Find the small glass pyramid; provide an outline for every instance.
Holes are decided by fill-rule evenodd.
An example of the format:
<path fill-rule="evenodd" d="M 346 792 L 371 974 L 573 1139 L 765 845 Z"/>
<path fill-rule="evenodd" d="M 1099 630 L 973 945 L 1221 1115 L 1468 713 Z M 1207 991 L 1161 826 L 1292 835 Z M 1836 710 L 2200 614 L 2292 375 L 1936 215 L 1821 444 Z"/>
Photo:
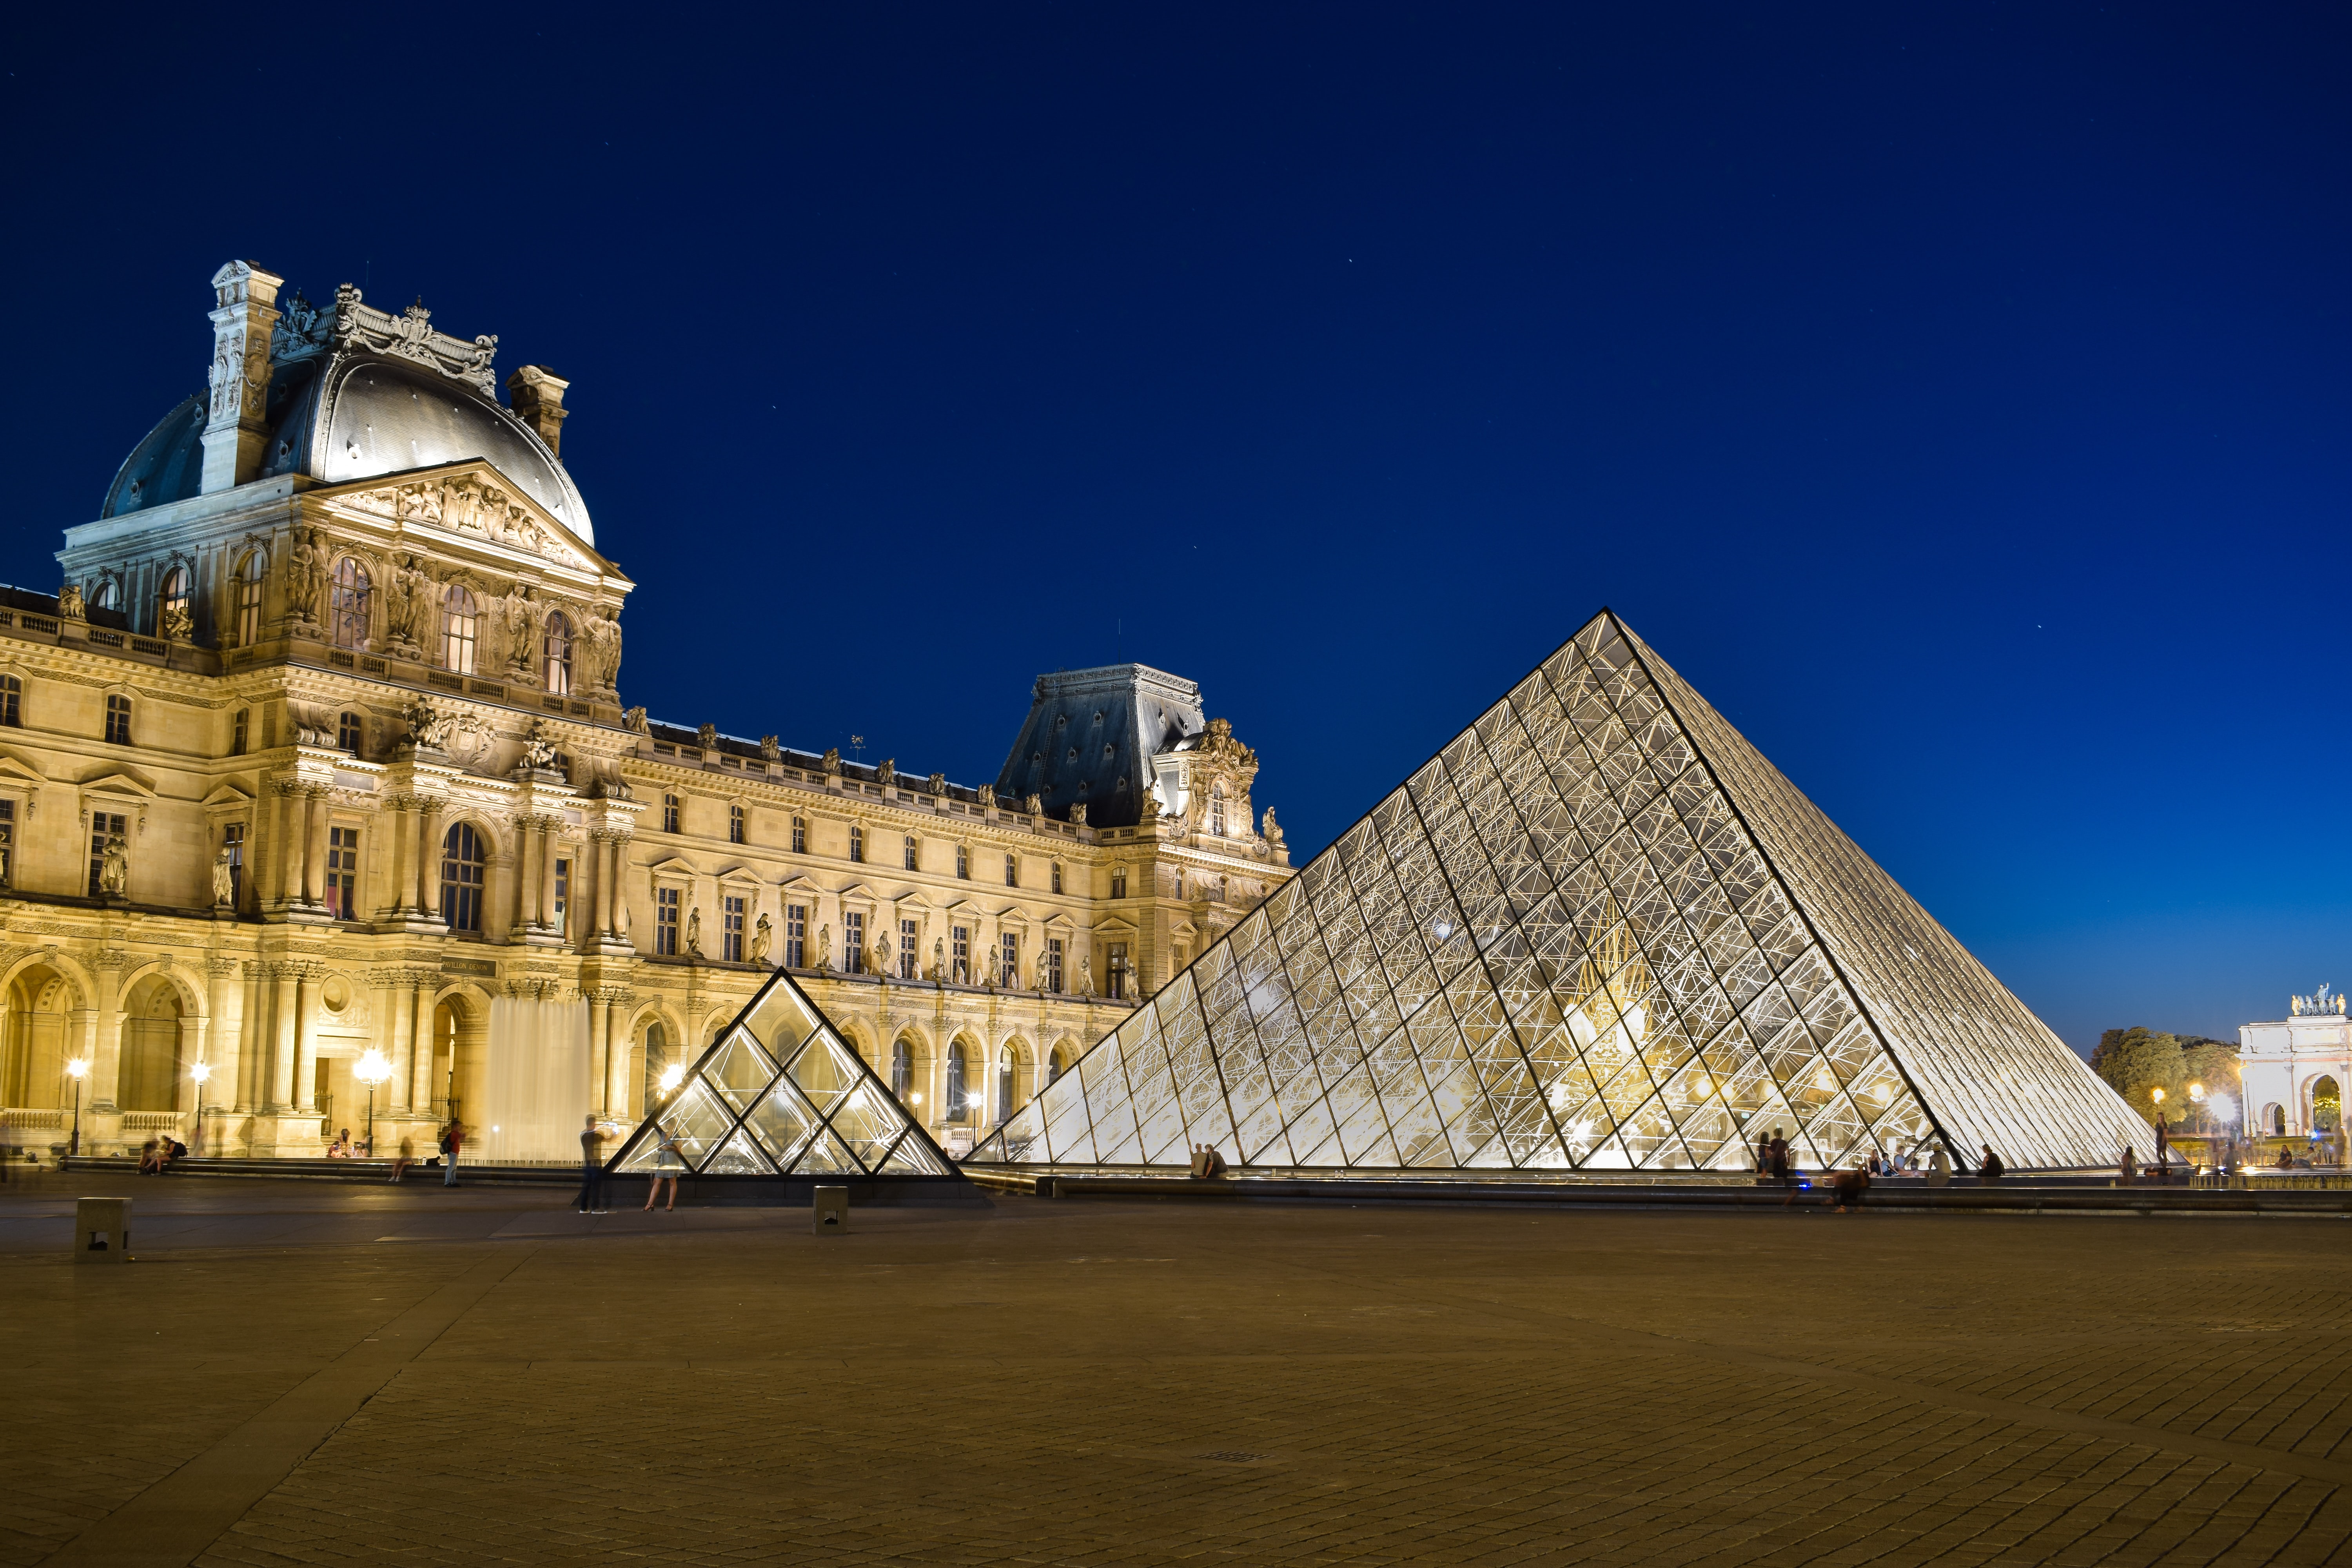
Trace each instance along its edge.
<path fill-rule="evenodd" d="M 955 1167 L 785 973 L 779 971 L 719 1036 L 666 1102 L 656 1107 L 607 1164 L 608 1172 L 654 1172 L 664 1131 L 677 1142 L 688 1172 L 702 1177 L 855 1176 L 953 1177 Z"/>
<path fill-rule="evenodd" d="M 1966 1169 L 1990 1143 L 2012 1168 L 2077 1168 L 2105 1163 L 2147 1127 L 2086 1066 L 1612 614 L 1605 611 L 982 1144 L 966 1164 L 1186 1167 L 1193 1143 L 1216 1146 L 1234 1166 L 1386 1174 L 1494 1171 L 1751 1170 L 1759 1141 L 1778 1130 L 1810 1170 L 1942 1145 Z"/>

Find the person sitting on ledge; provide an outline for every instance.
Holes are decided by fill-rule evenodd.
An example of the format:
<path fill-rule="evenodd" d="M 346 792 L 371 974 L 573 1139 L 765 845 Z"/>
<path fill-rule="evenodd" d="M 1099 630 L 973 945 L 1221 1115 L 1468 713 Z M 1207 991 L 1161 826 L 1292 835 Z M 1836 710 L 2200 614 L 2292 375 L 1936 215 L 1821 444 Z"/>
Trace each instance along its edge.
<path fill-rule="evenodd" d="M 1997 1153 L 1988 1144 L 1982 1146 L 1983 1158 L 1979 1173 L 1980 1184 L 1995 1184 L 2005 1173 L 2005 1165 Z"/>
<path fill-rule="evenodd" d="M 1859 1161 L 1852 1170 L 1834 1172 L 1829 1182 L 1829 1200 L 1834 1204 L 1836 1213 L 1846 1213 L 1849 1205 L 1857 1212 L 1871 1184 L 1871 1174 Z"/>
<path fill-rule="evenodd" d="M 2285 1170 L 2294 1168 L 2293 1157 L 2287 1149 L 2282 1147 L 2276 1163 L 2276 1168 Z"/>
<path fill-rule="evenodd" d="M 143 1144 L 137 1168 L 138 1174 L 162 1174 L 164 1169 L 164 1157 L 160 1151 L 158 1140 L 151 1138 Z"/>
<path fill-rule="evenodd" d="M 350 1131 L 345 1128 L 325 1152 L 325 1158 L 352 1158 Z"/>

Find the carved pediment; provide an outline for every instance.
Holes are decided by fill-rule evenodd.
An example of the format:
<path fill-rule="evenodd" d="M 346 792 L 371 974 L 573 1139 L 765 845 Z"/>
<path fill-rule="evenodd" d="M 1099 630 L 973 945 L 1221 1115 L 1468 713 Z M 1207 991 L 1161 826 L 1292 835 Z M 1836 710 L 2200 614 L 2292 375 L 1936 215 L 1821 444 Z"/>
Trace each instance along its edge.
<path fill-rule="evenodd" d="M 609 573 L 610 567 L 565 527 L 487 462 L 475 462 L 421 471 L 386 482 L 364 481 L 321 498 L 329 509 L 372 520 L 394 521 L 418 531 L 441 533 L 459 542 L 488 543 L 532 554 L 582 573 Z"/>
<path fill-rule="evenodd" d="M 85 793 L 125 796 L 144 801 L 157 799 L 157 793 L 151 782 L 127 770 L 110 769 L 81 782 L 79 787 Z"/>
<path fill-rule="evenodd" d="M 47 782 L 47 776 L 29 760 L 11 752 L 0 751 L 0 783 L 37 785 Z"/>

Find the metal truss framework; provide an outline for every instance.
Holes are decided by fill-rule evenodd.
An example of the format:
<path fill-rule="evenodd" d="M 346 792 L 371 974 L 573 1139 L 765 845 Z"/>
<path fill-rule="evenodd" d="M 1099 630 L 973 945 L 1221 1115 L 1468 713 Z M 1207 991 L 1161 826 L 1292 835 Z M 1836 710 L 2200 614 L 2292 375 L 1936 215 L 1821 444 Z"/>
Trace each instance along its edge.
<path fill-rule="evenodd" d="M 785 973 L 778 972 L 696 1063 L 674 1094 L 646 1119 L 606 1167 L 621 1173 L 653 1173 L 664 1128 L 679 1142 L 689 1173 L 705 1177 L 953 1176 L 954 1166 Z"/>
<path fill-rule="evenodd" d="M 1758 1141 L 1778 1129 L 1815 1169 L 1941 1141 L 1966 1168 L 1989 1143 L 2014 1168 L 2074 1168 L 2105 1163 L 2145 1126 L 2061 1041 L 1609 611 L 1605 611 L 978 1148 L 965 1164 L 1184 1167 L 1195 1143 L 1237 1152 L 1239 1166 L 1393 1174 L 1420 1171 L 1748 1170 Z"/>

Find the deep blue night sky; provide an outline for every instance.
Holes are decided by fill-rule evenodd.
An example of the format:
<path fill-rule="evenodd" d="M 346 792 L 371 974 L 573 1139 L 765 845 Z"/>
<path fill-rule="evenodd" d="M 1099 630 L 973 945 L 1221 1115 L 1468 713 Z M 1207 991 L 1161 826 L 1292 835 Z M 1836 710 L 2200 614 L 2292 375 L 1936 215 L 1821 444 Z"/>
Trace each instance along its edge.
<path fill-rule="evenodd" d="M 52 588 L 60 529 L 91 518 L 121 458 L 206 371 L 210 272 L 247 256 L 321 299 L 348 279 L 391 310 L 421 294 L 441 326 L 572 378 L 564 447 L 606 551 L 635 576 L 622 689 L 659 718 L 846 749 L 977 784 L 994 777 L 1039 671 L 1136 658 L 1196 679 L 1264 761 L 1259 784 L 1303 860 L 1605 603 L 1629 622 L 2069 1040 L 2129 1023 L 2225 1035 L 2322 981 L 2352 984 L 2347 846 L 2347 158 L 2352 158 L 2352 25 L 2340 8 L 2032 5 L 1810 8 L 956 5 L 788 7 L 754 22 L 674 8 L 306 12 L 258 29 L 204 9 L 27 10 L 5 35 L 12 344 L 3 433 L 12 510 L 0 578 Z"/>

